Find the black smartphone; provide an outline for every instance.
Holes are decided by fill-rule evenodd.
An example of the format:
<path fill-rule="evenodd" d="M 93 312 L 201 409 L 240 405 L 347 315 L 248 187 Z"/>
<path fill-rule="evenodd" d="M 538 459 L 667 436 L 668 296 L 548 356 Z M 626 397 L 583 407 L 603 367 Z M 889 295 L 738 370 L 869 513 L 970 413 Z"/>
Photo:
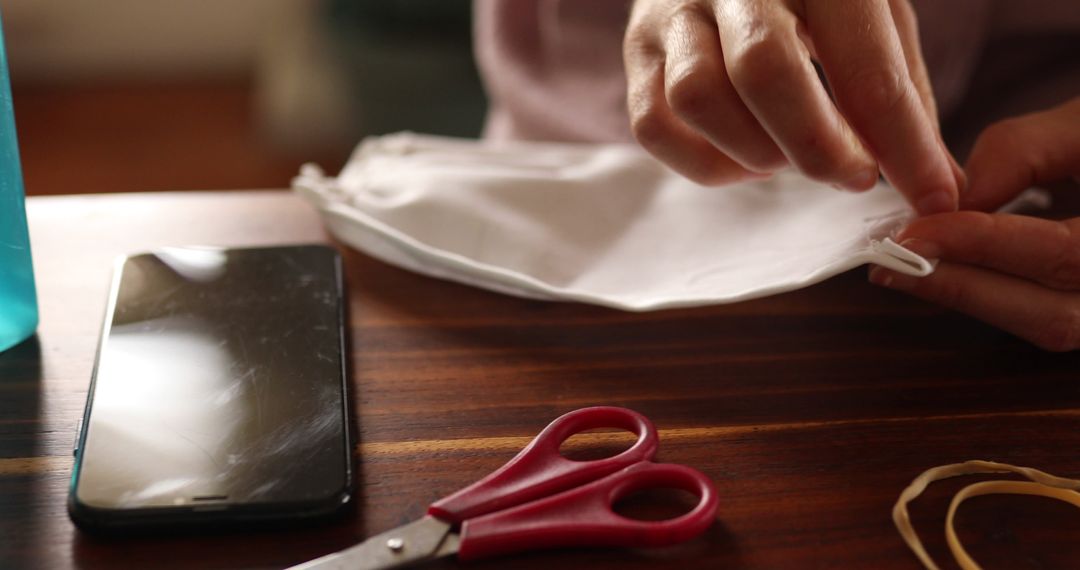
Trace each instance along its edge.
<path fill-rule="evenodd" d="M 300 521 L 329 516 L 344 508 L 352 496 L 352 467 L 345 365 L 345 328 L 342 269 L 339 254 L 330 246 L 308 245 L 243 249 L 169 248 L 121 259 L 114 278 L 79 438 L 68 500 L 69 515 L 81 527 L 91 530 L 146 528 L 167 525 Z"/>

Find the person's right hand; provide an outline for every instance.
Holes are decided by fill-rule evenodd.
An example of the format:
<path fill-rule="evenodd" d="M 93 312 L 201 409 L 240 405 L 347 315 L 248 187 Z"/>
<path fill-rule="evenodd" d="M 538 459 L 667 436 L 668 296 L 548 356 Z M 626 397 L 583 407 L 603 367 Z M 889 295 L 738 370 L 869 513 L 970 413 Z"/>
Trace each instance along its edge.
<path fill-rule="evenodd" d="M 879 169 L 922 215 L 956 210 L 963 174 L 941 141 L 931 89 L 919 47 L 915 15 L 907 0 L 810 1 L 800 0 L 636 0 L 623 44 L 632 130 L 643 147 L 678 172 L 701 184 L 716 185 L 770 173 L 790 164 L 812 178 L 852 190 L 867 190 L 877 181 Z M 835 99 L 834 104 L 817 74 L 811 59 L 819 61 Z"/>

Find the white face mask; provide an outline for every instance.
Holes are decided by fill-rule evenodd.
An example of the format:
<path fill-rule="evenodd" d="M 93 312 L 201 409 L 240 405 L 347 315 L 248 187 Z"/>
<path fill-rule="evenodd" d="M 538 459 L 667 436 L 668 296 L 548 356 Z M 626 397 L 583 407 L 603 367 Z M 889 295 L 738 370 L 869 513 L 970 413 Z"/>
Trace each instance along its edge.
<path fill-rule="evenodd" d="M 864 194 L 845 193 L 788 172 L 766 180 L 715 188 L 701 187 L 666 169 L 640 149 L 630 145 L 575 145 L 551 143 L 488 143 L 400 133 L 364 141 L 337 179 L 329 178 L 309 164 L 294 181 L 294 188 L 319 208 L 331 232 L 342 241 L 384 261 L 428 275 L 530 298 L 579 301 L 634 311 L 734 302 L 801 288 L 866 263 L 879 264 L 903 273 L 923 276 L 932 272 L 933 264 L 889 240 L 913 215 L 899 193 L 881 185 Z"/>

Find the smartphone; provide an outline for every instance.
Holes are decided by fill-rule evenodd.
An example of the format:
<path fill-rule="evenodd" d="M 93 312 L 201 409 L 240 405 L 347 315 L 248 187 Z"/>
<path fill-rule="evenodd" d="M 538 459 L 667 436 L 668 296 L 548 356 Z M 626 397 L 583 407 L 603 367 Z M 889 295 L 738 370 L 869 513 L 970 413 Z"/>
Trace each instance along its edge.
<path fill-rule="evenodd" d="M 121 259 L 115 272 L 75 457 L 67 509 L 74 523 L 87 530 L 102 530 L 194 524 L 302 521 L 333 515 L 348 505 L 353 491 L 345 365 L 345 328 L 342 269 L 339 254 L 328 246 L 308 245 L 244 249 L 168 248 Z"/>

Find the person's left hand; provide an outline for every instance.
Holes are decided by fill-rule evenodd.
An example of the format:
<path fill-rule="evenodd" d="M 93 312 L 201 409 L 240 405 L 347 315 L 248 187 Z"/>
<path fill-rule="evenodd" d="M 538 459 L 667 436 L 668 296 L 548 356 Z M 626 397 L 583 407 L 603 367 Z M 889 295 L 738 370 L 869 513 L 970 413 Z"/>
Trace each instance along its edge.
<path fill-rule="evenodd" d="M 875 266 L 869 276 L 873 283 L 904 292 L 964 312 L 1017 335 L 1051 352 L 1080 349 L 1080 218 L 1057 221 L 1014 215 L 961 211 L 915 219 L 897 238 L 903 246 L 927 258 L 940 260 L 933 274 L 921 278 L 901 274 Z M 1080 175 L 1080 97 L 1055 109 L 997 123 L 986 130 L 977 141 L 967 165 L 969 186 L 960 206 L 971 209 L 996 209 L 1029 186 Z"/>

